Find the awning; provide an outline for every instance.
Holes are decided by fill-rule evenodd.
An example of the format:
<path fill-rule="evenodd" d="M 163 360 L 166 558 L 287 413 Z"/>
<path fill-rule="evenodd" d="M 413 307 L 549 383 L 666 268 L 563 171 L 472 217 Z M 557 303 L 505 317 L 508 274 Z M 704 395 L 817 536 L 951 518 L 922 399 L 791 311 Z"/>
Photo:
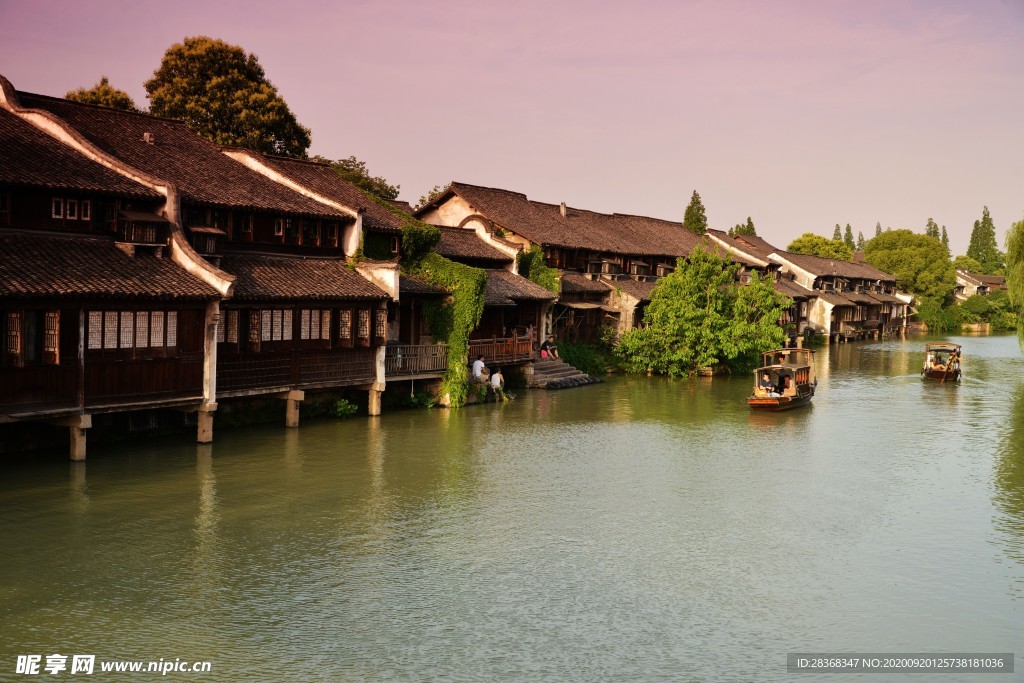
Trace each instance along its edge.
<path fill-rule="evenodd" d="M 167 219 L 154 213 L 149 212 L 127 211 L 120 211 L 119 216 L 133 222 L 164 223 L 170 223 Z"/>
<path fill-rule="evenodd" d="M 209 234 L 222 236 L 226 236 L 226 232 L 223 230 L 215 227 L 201 226 L 193 226 L 188 228 L 192 234 Z"/>

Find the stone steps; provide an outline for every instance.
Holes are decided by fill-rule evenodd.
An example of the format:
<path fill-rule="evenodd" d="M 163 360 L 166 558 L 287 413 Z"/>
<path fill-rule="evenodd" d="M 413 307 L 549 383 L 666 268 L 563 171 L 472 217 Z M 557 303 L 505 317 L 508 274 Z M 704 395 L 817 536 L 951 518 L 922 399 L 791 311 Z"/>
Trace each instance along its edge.
<path fill-rule="evenodd" d="M 601 380 L 583 373 L 569 364 L 557 359 L 546 359 L 535 362 L 533 368 L 534 372 L 530 376 L 528 386 L 532 388 L 540 388 L 552 390 L 586 385 L 600 382 Z"/>

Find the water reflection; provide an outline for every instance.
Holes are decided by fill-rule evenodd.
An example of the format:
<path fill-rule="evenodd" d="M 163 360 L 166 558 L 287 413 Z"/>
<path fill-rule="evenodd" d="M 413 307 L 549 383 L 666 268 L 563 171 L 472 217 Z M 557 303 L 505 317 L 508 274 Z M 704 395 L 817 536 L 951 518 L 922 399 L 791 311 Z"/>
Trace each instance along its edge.
<path fill-rule="evenodd" d="M 1018 384 L 1012 396 L 1011 407 L 1004 443 L 997 463 L 994 480 L 996 489 L 995 502 L 1003 514 L 996 517 L 995 524 L 1001 535 L 1005 548 L 1005 555 L 1024 566 L 1024 384 Z M 1011 588 L 1013 595 L 1019 599 L 1024 598 L 1024 579 L 1018 575 Z"/>

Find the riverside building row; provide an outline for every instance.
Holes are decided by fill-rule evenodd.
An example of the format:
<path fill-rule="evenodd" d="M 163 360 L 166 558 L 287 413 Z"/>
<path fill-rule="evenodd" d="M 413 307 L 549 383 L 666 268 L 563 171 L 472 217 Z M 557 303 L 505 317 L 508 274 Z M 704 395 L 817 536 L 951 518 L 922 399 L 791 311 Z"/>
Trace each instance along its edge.
<path fill-rule="evenodd" d="M 286 402 L 286 425 L 297 426 L 305 393 L 342 389 L 366 390 L 370 414 L 378 414 L 387 383 L 439 379 L 448 368 L 447 347 L 431 338 L 424 310 L 449 292 L 400 272 L 403 226 L 409 216 L 377 202 L 337 176 L 327 165 L 218 146 L 191 133 L 181 122 L 17 91 L 0 77 L 0 434 L 22 422 L 57 424 L 69 430 L 71 458 L 85 458 L 86 432 L 100 416 L 127 415 L 131 425 L 145 428 L 170 411 L 196 428 L 199 442 L 211 442 L 217 406 L 246 399 L 269 398 Z M 704 240 L 673 222 L 635 216 L 607 215 L 533 202 L 516 193 L 455 183 L 440 197 L 417 212 L 419 219 L 442 227 L 437 254 L 487 271 L 483 316 L 470 338 L 469 357 L 483 354 L 492 363 L 530 366 L 542 334 L 593 340 L 604 325 L 623 330 L 637 325 L 656 281 Z M 562 289 L 558 295 L 518 275 L 517 255 L 539 245 L 549 266 L 559 269 Z M 745 270 L 779 271 L 739 251 L 722 247 Z M 781 277 L 777 286 L 806 302 L 816 295 Z M 806 306 L 794 304 L 792 326 L 808 325 Z"/>

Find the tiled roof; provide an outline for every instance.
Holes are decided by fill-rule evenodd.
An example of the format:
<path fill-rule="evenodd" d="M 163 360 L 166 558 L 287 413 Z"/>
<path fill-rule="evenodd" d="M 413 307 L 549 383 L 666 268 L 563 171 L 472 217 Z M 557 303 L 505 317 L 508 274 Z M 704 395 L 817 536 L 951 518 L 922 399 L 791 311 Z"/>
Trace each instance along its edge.
<path fill-rule="evenodd" d="M 160 194 L 93 161 L 38 129 L 11 112 L 0 108 L 0 184 L 15 185 L 111 194 L 128 197 L 154 199 L 161 198 Z"/>
<path fill-rule="evenodd" d="M 514 305 L 522 301 L 551 301 L 557 297 L 550 291 L 523 277 L 502 269 L 487 270 L 487 283 L 485 295 L 485 304 L 493 306 Z"/>
<path fill-rule="evenodd" d="M 904 304 L 905 302 L 897 297 L 883 292 L 866 292 L 866 294 L 877 302 L 882 303 L 887 303 Z"/>
<path fill-rule="evenodd" d="M 855 306 L 858 305 L 842 294 L 834 292 L 819 291 L 817 296 L 821 299 L 835 306 Z"/>
<path fill-rule="evenodd" d="M 962 279 L 967 280 L 970 284 L 977 285 L 986 285 L 991 289 L 1005 289 L 1006 285 L 1006 278 L 1002 275 L 989 275 L 971 272 L 963 270 L 957 270 L 957 275 Z"/>
<path fill-rule="evenodd" d="M 831 276 L 895 282 L 895 277 L 876 268 L 866 263 L 856 263 L 839 259 L 829 259 L 811 255 L 782 251 L 777 251 L 776 254 L 780 257 L 816 276 Z"/>
<path fill-rule="evenodd" d="M 381 299 L 388 298 L 385 292 L 349 268 L 343 259 L 309 258 L 274 255 L 230 253 L 224 255 L 219 266 L 222 270 L 237 276 L 233 299 L 240 300 L 283 300 L 312 299 L 316 300 Z"/>
<path fill-rule="evenodd" d="M 764 261 L 768 261 L 768 255 L 778 250 L 760 237 L 744 235 L 740 236 L 730 236 L 727 232 L 713 229 L 708 229 L 708 234 L 714 237 L 752 257 Z"/>
<path fill-rule="evenodd" d="M 624 254 L 674 256 L 688 255 L 702 239 L 683 228 L 680 222 L 620 214 L 602 214 L 569 207 L 566 216 L 562 217 L 559 205 L 531 201 L 524 194 L 462 183 L 452 183 L 449 190 L 463 198 L 473 209 L 499 225 L 538 244 L 567 248 L 575 248 Z"/>
<path fill-rule="evenodd" d="M 492 261 L 498 263 L 511 263 L 513 259 L 509 256 L 481 240 L 473 230 L 438 226 L 441 232 L 441 238 L 434 251 L 441 255 L 454 260 L 464 259 Z"/>
<path fill-rule="evenodd" d="M 447 294 L 446 290 L 430 284 L 418 278 L 404 275 L 399 275 L 399 290 L 400 296 L 405 294 L 418 295 L 443 295 Z"/>
<path fill-rule="evenodd" d="M 773 288 L 776 292 L 784 295 L 794 300 L 812 298 L 819 294 L 802 286 L 791 280 L 784 278 L 780 278 L 779 280 L 772 283 Z"/>
<path fill-rule="evenodd" d="M 411 215 L 414 211 L 414 209 L 410 203 L 406 201 L 402 200 L 389 200 L 389 203 L 394 207 L 403 212 Z"/>
<path fill-rule="evenodd" d="M 157 258 L 151 249 L 140 249 L 132 256 L 118 248 L 111 239 L 101 237 L 48 235 L 38 233 L 3 231 L 0 235 L 0 298 L 29 297 L 206 300 L 218 298 L 216 290 L 190 275 L 167 258 Z"/>
<path fill-rule="evenodd" d="M 221 148 L 191 132 L 183 122 L 84 104 L 19 91 L 18 96 L 23 107 L 46 110 L 57 116 L 98 148 L 127 164 L 161 180 L 175 184 L 186 200 L 200 204 L 236 207 L 264 211 L 337 218 L 347 215 L 274 182 L 222 153 Z M 152 142 L 146 142 L 143 137 L 146 132 L 150 134 Z"/>
<path fill-rule="evenodd" d="M 260 155 L 266 164 L 278 172 L 314 192 L 352 209 L 365 209 L 363 220 L 364 230 L 394 234 L 399 234 L 402 230 L 402 218 L 378 203 L 355 185 L 341 178 L 328 164 L 266 155 Z"/>
<path fill-rule="evenodd" d="M 566 294 L 573 293 L 605 293 L 609 291 L 607 286 L 598 281 L 592 280 L 581 273 L 569 271 L 564 271 L 561 277 L 561 291 Z"/>
<path fill-rule="evenodd" d="M 650 301 L 651 293 L 659 282 L 641 281 L 630 279 L 623 279 L 607 282 L 607 285 L 618 289 L 628 295 L 641 301 Z"/>

